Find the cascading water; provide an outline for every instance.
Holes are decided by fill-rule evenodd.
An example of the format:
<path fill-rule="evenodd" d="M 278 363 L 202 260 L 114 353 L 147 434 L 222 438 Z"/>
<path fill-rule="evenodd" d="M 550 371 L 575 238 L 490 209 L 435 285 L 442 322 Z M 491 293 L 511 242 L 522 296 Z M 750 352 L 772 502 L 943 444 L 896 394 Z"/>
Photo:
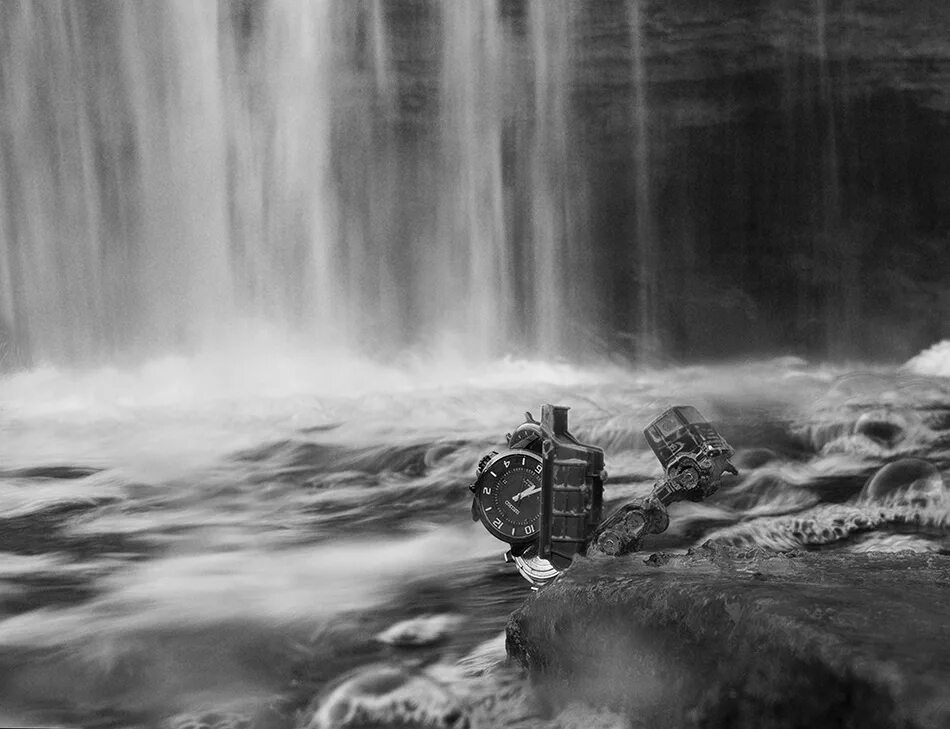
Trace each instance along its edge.
<path fill-rule="evenodd" d="M 658 327 L 658 298 L 656 274 L 658 251 L 653 218 L 654 212 L 651 204 L 649 120 L 649 110 L 647 98 L 646 51 L 644 46 L 646 34 L 640 0 L 632 0 L 629 7 L 631 32 L 633 93 L 635 126 L 634 181 L 636 217 L 636 235 L 634 243 L 639 278 L 638 319 L 637 333 L 640 352 L 648 359 L 659 354 Z"/>
<path fill-rule="evenodd" d="M 760 12 L 727 7 L 679 8 L 640 0 L 583 2 L 399 0 L 121 3 L 11 2 L 0 9 L 0 338 L 36 362 L 106 361 L 208 347 L 262 328 L 314 344 L 386 355 L 419 345 L 466 353 L 700 355 L 779 350 L 905 358 L 947 334 L 946 262 L 939 256 L 949 212 L 942 194 L 947 144 L 940 87 L 912 59 L 930 52 L 928 34 L 941 23 L 909 18 L 889 31 L 887 7 L 782 2 Z M 907 70 L 889 57 L 890 33 L 909 42 Z"/>
<path fill-rule="evenodd" d="M 0 316 L 38 358 L 62 359 L 94 357 L 132 342 L 153 341 L 168 345 L 200 335 L 231 309 L 226 159 L 228 137 L 216 33 L 217 19 L 213 6 L 182 3 L 149 6 L 12 3 L 3 5 L 2 121 L 4 193 L 1 251 L 5 263 L 4 304 Z"/>
<path fill-rule="evenodd" d="M 552 352 L 572 333 L 566 327 L 568 312 L 585 301 L 582 286 L 586 281 L 583 264 L 571 253 L 576 250 L 572 245 L 580 231 L 576 222 L 584 208 L 584 189 L 571 174 L 571 165 L 568 86 L 571 69 L 571 6 L 532 0 L 528 7 L 534 67 L 534 109 L 537 125 L 531 137 L 531 157 L 529 183 L 531 189 L 530 238 L 533 244 L 528 264 L 534 274 L 531 278 L 536 310 L 532 323 L 540 342 L 547 342 Z"/>
<path fill-rule="evenodd" d="M 472 334 L 477 342 L 488 345 L 493 335 L 505 342 L 510 320 L 507 311 L 515 307 L 504 212 L 502 177 L 502 150 L 504 74 L 508 47 L 493 0 L 469 2 L 442 6 L 443 42 L 440 92 L 442 129 L 440 147 L 448 189 L 441 201 L 439 233 L 442 244 L 431 245 L 431 257 L 436 261 L 434 281 L 435 300 L 447 310 L 448 318 L 460 331 Z"/>
<path fill-rule="evenodd" d="M 38 360 L 90 359 L 130 349 L 161 351 L 200 344 L 244 316 L 274 316 L 278 321 L 303 322 L 330 337 L 339 292 L 332 260 L 336 245 L 329 174 L 331 45 L 327 4 L 270 3 L 261 13 L 262 29 L 244 47 L 231 20 L 213 3 L 172 2 L 145 6 L 131 4 L 13 3 L 4 5 L 3 122 L 5 188 L 2 251 L 8 277 L 1 317 Z"/>
<path fill-rule="evenodd" d="M 0 212 L 0 327 L 37 361 L 82 361 L 193 348 L 240 332 L 242 324 L 254 320 L 322 343 L 369 348 L 402 347 L 450 335 L 491 355 L 511 349 L 557 351 L 593 297 L 581 225 L 586 207 L 583 175 L 571 142 L 572 11 L 568 4 L 528 3 L 526 36 L 506 24 L 495 0 L 414 8 L 375 2 L 304 4 L 274 0 L 262 4 L 173 2 L 156 4 L 5 3 L 2 13 L 2 206 Z M 425 42 L 405 48 L 414 22 Z M 413 102 L 412 83 L 432 85 Z"/>

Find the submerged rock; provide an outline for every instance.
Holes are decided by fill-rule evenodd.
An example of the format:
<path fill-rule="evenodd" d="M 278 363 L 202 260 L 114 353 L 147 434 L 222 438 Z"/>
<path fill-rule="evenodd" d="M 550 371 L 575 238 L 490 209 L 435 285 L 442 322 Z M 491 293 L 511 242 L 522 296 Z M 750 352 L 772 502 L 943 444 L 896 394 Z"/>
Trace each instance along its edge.
<path fill-rule="evenodd" d="M 769 728 L 862 726 L 932 729 L 950 727 L 950 556 L 912 554 L 778 553 L 724 546 L 704 546 L 685 555 L 655 555 L 645 562 L 637 557 L 579 562 L 511 615 L 507 630 L 507 651 L 531 672 L 540 691 L 556 706 L 577 700 L 623 709 L 635 724 L 654 727 L 744 727 Z"/>
<path fill-rule="evenodd" d="M 377 641 L 398 647 L 420 647 L 434 644 L 442 640 L 459 626 L 465 620 L 461 615 L 453 614 L 434 614 L 419 616 L 398 622 L 375 636 Z"/>
<path fill-rule="evenodd" d="M 446 686 L 424 673 L 408 667 L 380 664 L 361 668 L 340 680 L 315 702 L 315 706 L 305 712 L 298 726 L 308 729 L 362 729 L 366 727 L 400 727 L 418 729 L 462 729 L 470 726 L 470 717 L 466 706 Z"/>
<path fill-rule="evenodd" d="M 242 699 L 224 700 L 221 704 L 198 706 L 166 718 L 157 725 L 160 729 L 285 729 L 286 721 L 278 701 L 263 700 L 259 697 L 249 696 Z"/>
<path fill-rule="evenodd" d="M 166 720 L 162 725 L 163 729 L 251 729 L 251 720 L 249 716 L 236 712 L 218 711 L 210 710 L 202 713 L 182 714 Z"/>

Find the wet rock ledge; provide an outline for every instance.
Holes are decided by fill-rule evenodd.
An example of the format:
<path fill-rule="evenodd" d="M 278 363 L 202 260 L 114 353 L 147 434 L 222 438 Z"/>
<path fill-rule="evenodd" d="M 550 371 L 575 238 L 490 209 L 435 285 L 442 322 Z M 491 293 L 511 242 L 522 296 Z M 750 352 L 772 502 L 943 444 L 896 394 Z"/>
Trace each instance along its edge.
<path fill-rule="evenodd" d="M 576 700 L 625 710 L 635 727 L 809 727 L 886 727 L 947 729 L 950 725 L 950 555 L 920 554 L 775 553 L 705 545 L 685 555 L 656 555 L 576 562 L 558 581 L 537 593 L 512 615 L 507 626 L 507 652 L 529 670 L 540 694 L 555 707 Z"/>

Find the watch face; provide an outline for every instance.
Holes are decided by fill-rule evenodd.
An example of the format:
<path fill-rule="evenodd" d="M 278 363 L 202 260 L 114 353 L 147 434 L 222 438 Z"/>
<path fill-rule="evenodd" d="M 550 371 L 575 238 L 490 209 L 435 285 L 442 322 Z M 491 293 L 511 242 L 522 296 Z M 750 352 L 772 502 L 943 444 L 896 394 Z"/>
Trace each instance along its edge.
<path fill-rule="evenodd" d="M 486 464 L 476 483 L 475 502 L 478 515 L 488 531 L 501 540 L 513 544 L 534 541 L 538 536 L 541 502 L 541 480 L 542 462 L 540 456 L 525 450 L 511 450 L 497 455 Z"/>

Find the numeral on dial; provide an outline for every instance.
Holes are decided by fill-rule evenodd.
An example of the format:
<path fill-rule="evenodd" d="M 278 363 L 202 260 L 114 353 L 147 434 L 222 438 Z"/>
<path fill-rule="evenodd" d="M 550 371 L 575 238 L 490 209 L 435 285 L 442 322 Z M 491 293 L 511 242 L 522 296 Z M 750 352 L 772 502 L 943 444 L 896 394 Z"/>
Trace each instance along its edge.
<path fill-rule="evenodd" d="M 475 490 L 475 503 L 483 523 L 495 537 L 511 544 L 527 544 L 536 539 L 540 528 L 537 519 L 542 466 L 539 457 L 527 452 L 514 451 L 501 455 L 490 470 L 486 468 L 480 484 Z"/>

